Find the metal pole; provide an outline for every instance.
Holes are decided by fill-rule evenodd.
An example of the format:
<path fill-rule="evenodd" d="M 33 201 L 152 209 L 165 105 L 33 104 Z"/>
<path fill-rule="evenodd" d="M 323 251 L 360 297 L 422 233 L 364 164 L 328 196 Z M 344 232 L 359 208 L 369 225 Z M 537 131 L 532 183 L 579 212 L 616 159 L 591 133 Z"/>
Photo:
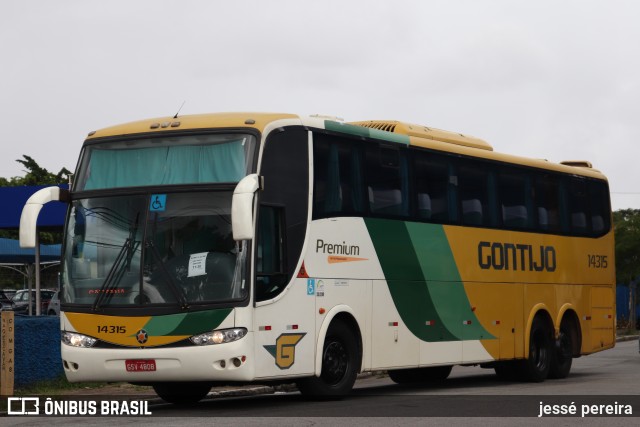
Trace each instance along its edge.
<path fill-rule="evenodd" d="M 41 315 L 41 305 L 40 286 L 41 288 L 40 279 L 40 253 L 39 234 L 36 227 L 35 252 L 35 266 L 36 288 L 36 315 L 39 316 Z"/>

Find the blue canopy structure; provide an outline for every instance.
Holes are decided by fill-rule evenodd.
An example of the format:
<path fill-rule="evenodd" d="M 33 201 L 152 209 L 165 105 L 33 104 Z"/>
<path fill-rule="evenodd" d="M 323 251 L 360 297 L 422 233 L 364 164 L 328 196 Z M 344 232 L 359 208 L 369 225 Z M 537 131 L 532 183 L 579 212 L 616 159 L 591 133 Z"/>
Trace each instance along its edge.
<path fill-rule="evenodd" d="M 0 187 L 0 229 L 15 229 L 19 228 L 20 220 L 22 209 L 28 199 L 37 191 L 48 186 L 20 186 L 16 187 Z M 43 206 L 38 218 L 38 225 L 39 229 L 49 230 L 63 227 L 68 205 L 62 202 L 51 202 Z M 59 185 L 60 188 L 69 189 L 67 184 Z"/>
<path fill-rule="evenodd" d="M 35 248 L 26 249 L 20 248 L 18 240 L 0 238 L 0 264 L 29 264 L 34 262 L 35 256 Z M 60 261 L 61 253 L 61 244 L 55 244 L 53 245 L 40 245 L 40 262 L 43 263 Z"/>

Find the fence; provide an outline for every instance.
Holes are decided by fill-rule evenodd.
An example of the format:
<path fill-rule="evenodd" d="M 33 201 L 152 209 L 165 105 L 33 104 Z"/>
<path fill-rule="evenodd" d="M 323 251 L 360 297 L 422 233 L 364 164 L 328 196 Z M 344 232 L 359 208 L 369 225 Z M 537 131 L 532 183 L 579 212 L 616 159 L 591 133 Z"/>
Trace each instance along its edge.
<path fill-rule="evenodd" d="M 23 387 L 41 381 L 59 378 L 63 373 L 60 350 L 60 319 L 56 316 L 28 316 L 16 315 L 14 319 L 13 356 L 13 378 L 15 387 Z"/>

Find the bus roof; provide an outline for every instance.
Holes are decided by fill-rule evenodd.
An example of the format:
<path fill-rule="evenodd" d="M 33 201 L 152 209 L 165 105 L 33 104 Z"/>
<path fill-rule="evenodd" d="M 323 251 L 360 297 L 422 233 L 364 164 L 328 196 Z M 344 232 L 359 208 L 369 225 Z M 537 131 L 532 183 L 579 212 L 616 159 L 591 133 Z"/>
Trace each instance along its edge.
<path fill-rule="evenodd" d="M 239 128 L 243 127 L 255 129 L 262 131 L 268 124 L 278 120 L 287 119 L 299 119 L 299 116 L 293 114 L 273 113 L 216 113 L 214 114 L 186 115 L 177 117 L 164 117 L 147 119 L 123 124 L 110 127 L 89 133 L 88 139 L 104 137 L 119 136 L 139 133 L 160 132 L 167 130 L 204 129 L 211 128 Z"/>
<path fill-rule="evenodd" d="M 534 159 L 494 152 L 492 146 L 483 140 L 475 137 L 454 132 L 446 131 L 425 126 L 390 120 L 375 120 L 344 123 L 339 119 L 321 116 L 301 117 L 295 114 L 277 113 L 214 113 L 206 114 L 154 118 L 113 126 L 89 133 L 87 141 L 97 138 L 156 132 L 196 129 L 225 128 L 250 128 L 262 132 L 274 122 L 281 121 L 289 125 L 296 121 L 302 126 L 318 127 L 342 133 L 366 137 L 459 154 L 573 174 L 589 176 L 600 179 L 606 179 L 604 175 L 592 167 L 588 161 L 566 161 L 559 164 L 540 159 Z"/>

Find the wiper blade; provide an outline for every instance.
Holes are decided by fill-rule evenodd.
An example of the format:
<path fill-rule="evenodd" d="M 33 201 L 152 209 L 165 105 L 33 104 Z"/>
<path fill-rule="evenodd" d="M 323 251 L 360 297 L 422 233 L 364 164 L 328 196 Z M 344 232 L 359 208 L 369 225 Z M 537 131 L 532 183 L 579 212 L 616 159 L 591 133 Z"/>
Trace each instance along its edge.
<path fill-rule="evenodd" d="M 106 277 L 92 306 L 92 310 L 95 311 L 100 307 L 100 305 L 106 297 L 106 291 L 110 289 L 114 284 L 117 285 L 120 281 L 125 271 L 129 269 L 133 256 L 141 242 L 135 240 L 135 236 L 137 232 L 140 215 L 139 211 L 136 215 L 135 222 L 129 229 L 129 235 L 122 246 L 113 264 Z M 127 268 L 119 268 L 122 264 Z M 126 257 L 126 264 L 122 263 Z"/>
<path fill-rule="evenodd" d="M 185 310 L 189 308 L 188 303 L 183 291 L 177 286 L 167 269 L 157 249 L 151 240 L 147 240 L 145 243 L 145 247 L 151 249 L 152 254 L 159 266 L 161 272 L 164 277 L 169 285 L 169 288 L 180 305 L 181 309 Z"/>
<path fill-rule="evenodd" d="M 108 290 L 112 288 L 114 284 L 117 285 L 130 265 L 133 256 L 141 242 L 127 238 L 120 250 L 100 289 L 92 306 L 92 310 L 95 311 L 99 308 L 106 296 Z"/>

